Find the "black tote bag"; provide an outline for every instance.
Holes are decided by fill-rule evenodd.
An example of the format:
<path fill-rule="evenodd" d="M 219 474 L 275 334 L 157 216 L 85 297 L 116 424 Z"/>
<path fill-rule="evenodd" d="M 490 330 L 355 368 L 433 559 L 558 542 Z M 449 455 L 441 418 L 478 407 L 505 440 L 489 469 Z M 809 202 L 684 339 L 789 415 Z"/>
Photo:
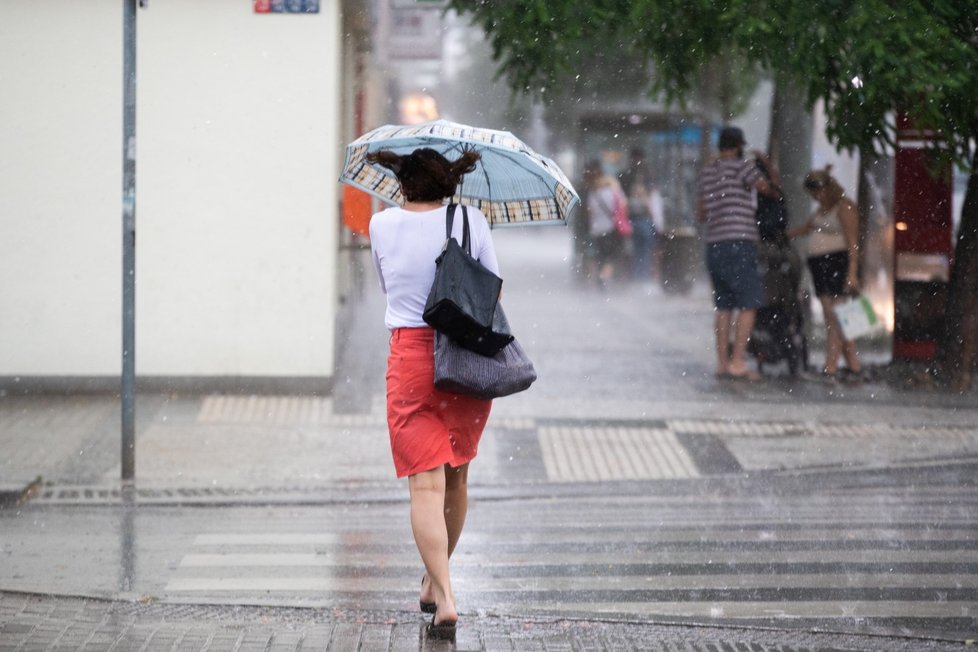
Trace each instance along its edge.
<path fill-rule="evenodd" d="M 496 318 L 496 310 L 503 280 L 487 269 L 471 256 L 469 225 L 466 207 L 462 205 L 463 221 L 462 245 L 451 235 L 457 205 L 449 204 L 446 214 L 446 241 L 441 254 L 436 260 L 436 272 L 423 314 L 424 321 L 463 347 L 485 356 L 495 355 L 514 339 L 504 319 Z"/>

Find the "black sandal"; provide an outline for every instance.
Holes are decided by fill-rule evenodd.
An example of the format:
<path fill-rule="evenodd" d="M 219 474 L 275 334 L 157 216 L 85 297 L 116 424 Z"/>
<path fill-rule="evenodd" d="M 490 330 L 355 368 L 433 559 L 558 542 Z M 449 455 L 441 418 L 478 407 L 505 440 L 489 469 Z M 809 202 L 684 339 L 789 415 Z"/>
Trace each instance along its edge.
<path fill-rule="evenodd" d="M 430 613 L 435 614 L 437 606 L 435 602 L 425 602 L 419 600 L 419 607 L 421 612 L 426 613 Z M 425 576 L 423 576 L 421 582 L 423 588 Z"/>
<path fill-rule="evenodd" d="M 445 623 L 436 625 L 433 618 L 431 623 L 426 626 L 426 632 L 428 637 L 434 639 L 455 641 L 457 622 Z"/>

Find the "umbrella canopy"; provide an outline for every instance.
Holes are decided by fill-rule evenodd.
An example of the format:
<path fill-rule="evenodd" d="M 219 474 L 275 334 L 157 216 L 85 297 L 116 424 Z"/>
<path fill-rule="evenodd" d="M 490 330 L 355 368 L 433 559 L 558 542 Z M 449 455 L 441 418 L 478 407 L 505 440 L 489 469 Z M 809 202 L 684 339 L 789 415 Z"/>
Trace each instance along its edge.
<path fill-rule="evenodd" d="M 404 156 L 419 148 L 432 148 L 451 160 L 457 159 L 465 148 L 473 149 L 482 156 L 474 171 L 464 176 L 453 202 L 479 207 L 491 226 L 533 223 L 564 223 L 571 208 L 581 202 L 578 195 L 564 173 L 552 160 L 537 153 L 510 132 L 473 127 L 442 120 L 412 126 L 386 125 L 370 131 L 348 145 L 340 181 L 359 188 L 390 204 L 399 205 L 403 203 L 399 184 L 393 172 L 381 166 L 368 163 L 365 158 L 368 153 L 386 149 Z"/>

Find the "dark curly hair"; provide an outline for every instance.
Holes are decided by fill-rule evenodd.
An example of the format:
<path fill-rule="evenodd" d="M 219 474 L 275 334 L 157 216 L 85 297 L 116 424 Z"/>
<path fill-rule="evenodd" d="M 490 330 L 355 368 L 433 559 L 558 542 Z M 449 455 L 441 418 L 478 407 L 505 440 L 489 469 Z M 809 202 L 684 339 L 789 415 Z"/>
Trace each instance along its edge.
<path fill-rule="evenodd" d="M 480 154 L 472 150 L 464 150 L 459 158 L 452 162 L 432 148 L 420 148 L 407 155 L 399 155 L 389 150 L 381 150 L 366 155 L 366 161 L 388 168 L 393 171 L 401 186 L 401 191 L 406 200 L 416 202 L 440 201 L 454 195 L 462 177 L 475 169 L 477 163 L 481 158 Z"/>

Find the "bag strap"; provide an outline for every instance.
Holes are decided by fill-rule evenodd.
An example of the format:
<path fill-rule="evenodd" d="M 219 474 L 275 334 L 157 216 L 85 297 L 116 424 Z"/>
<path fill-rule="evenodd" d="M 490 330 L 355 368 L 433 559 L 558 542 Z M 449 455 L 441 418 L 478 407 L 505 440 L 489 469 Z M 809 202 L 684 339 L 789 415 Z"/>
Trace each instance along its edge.
<path fill-rule="evenodd" d="M 471 255 L 471 251 L 469 223 L 466 205 L 462 205 L 463 225 L 462 241 L 461 245 L 463 249 L 467 254 Z M 455 212 L 458 205 L 453 203 L 448 205 L 446 215 L 446 240 L 451 239 Z"/>

